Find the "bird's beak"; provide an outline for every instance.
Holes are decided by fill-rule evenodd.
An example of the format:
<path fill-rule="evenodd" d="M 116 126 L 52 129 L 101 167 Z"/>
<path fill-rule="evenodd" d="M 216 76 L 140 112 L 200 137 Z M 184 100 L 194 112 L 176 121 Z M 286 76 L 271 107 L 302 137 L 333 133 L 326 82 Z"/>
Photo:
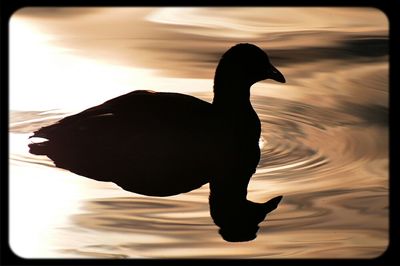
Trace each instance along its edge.
<path fill-rule="evenodd" d="M 267 214 L 272 211 L 276 209 L 278 206 L 278 205 L 283 197 L 284 196 L 278 196 L 268 201 L 263 204 L 264 205 L 264 209 L 266 213 Z"/>
<path fill-rule="evenodd" d="M 285 83 L 286 81 L 282 73 L 273 66 L 271 65 L 269 70 L 268 77 L 269 78 L 274 80 L 278 82 Z"/>

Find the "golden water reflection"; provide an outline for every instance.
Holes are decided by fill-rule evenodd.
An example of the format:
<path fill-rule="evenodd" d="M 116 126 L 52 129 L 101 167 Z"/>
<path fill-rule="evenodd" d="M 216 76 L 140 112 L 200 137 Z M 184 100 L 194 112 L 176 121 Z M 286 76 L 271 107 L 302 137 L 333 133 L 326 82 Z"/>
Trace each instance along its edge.
<path fill-rule="evenodd" d="M 17 254 L 24 257 L 169 258 L 369 258 L 381 255 L 388 243 L 388 27 L 385 15 L 374 9 L 335 8 L 59 8 L 25 8 L 16 13 L 11 24 L 10 107 L 10 245 Z M 30 132 L 71 113 L 134 89 L 147 89 L 188 93 L 208 101 L 212 100 L 212 79 L 216 63 L 224 50 L 241 41 L 255 43 L 268 51 L 272 61 L 286 77 L 287 83 L 282 85 L 266 81 L 252 87 L 252 103 L 262 122 L 262 155 L 258 168 L 249 185 L 249 199 L 260 202 L 282 193 L 284 197 L 278 208 L 268 216 L 268 221 L 262 224 L 256 240 L 243 243 L 229 243 L 222 240 L 209 214 L 208 185 L 192 192 L 167 198 L 145 197 L 123 191 L 113 184 L 93 181 L 54 167 L 48 159 L 28 154 L 27 143 Z M 31 35 L 24 30 L 27 26 Z"/>

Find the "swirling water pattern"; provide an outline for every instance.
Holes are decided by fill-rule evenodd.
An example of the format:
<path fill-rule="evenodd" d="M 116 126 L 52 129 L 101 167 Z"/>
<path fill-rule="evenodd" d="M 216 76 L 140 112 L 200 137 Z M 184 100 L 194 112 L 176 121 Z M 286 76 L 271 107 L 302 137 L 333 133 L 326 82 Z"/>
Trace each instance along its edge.
<path fill-rule="evenodd" d="M 262 223 L 256 240 L 242 243 L 229 243 L 222 240 L 209 214 L 208 197 L 209 189 L 207 185 L 188 193 L 166 198 L 147 197 L 125 192 L 113 184 L 93 181 L 54 167 L 50 161 L 44 157 L 30 155 L 27 151 L 28 137 L 33 130 L 56 121 L 69 114 L 62 111 L 10 111 L 10 196 L 11 246 L 27 257 L 166 258 L 371 258 L 380 255 L 388 244 L 388 110 L 387 50 L 381 47 L 383 38 L 381 33 L 375 36 L 371 36 L 358 39 L 371 44 L 379 43 L 370 54 L 364 55 L 361 51 L 339 43 L 312 53 L 300 45 L 295 49 L 294 43 L 269 52 L 277 57 L 273 62 L 286 76 L 288 83 L 280 86 L 265 81 L 252 87 L 252 103 L 262 122 L 261 159 L 256 172 L 249 185 L 249 199 L 261 202 L 278 195 L 285 196 L 277 210 L 268 215 L 267 221 Z M 285 25 L 286 32 L 272 32 L 279 44 L 281 38 L 294 38 L 299 43 L 315 33 L 301 32 L 293 25 L 274 18 L 277 25 Z M 330 40 L 348 37 L 349 31 L 343 27 L 333 32 L 323 32 Z M 161 24 L 171 18 L 168 12 L 154 13 L 148 20 Z M 200 32 L 199 20 L 188 21 L 188 16 L 177 18 L 174 25 L 189 24 Z M 192 94 L 207 101 L 212 100 L 211 87 Z M 211 36 L 206 49 L 214 52 L 216 59 L 220 44 Z M 208 63 L 200 60 L 204 65 L 195 67 L 200 77 Z M 301 54 L 318 58 L 305 62 L 300 61 Z M 176 27 L 177 36 L 190 28 Z M 227 25 L 233 21 L 228 19 L 219 21 L 220 25 Z M 307 11 L 299 12 L 306 18 L 314 17 Z M 259 34 L 256 21 L 250 31 Z M 228 35 L 236 33 L 229 27 Z M 20 236 L 27 237 L 22 242 Z"/>

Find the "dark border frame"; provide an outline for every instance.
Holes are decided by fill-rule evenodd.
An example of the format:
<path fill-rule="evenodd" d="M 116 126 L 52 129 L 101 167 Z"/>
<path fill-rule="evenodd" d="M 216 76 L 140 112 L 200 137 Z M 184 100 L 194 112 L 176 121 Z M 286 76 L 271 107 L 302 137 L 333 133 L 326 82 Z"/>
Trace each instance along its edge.
<path fill-rule="evenodd" d="M 400 89 L 397 70 L 400 62 L 394 58 L 399 58 L 400 40 L 398 13 L 400 9 L 396 9 L 396 1 L 374 0 L 355 1 L 337 0 L 314 1 L 308 0 L 297 1 L 291 0 L 274 0 L 268 1 L 250 0 L 246 1 L 242 0 L 231 3 L 220 0 L 205 0 L 201 1 L 195 0 L 189 2 L 181 0 L 134 1 L 112 0 L 97 0 L 93 1 L 65 0 L 61 1 L 41 0 L 2 0 L 0 9 L 1 47 L 0 105 L 1 109 L 0 116 L 1 142 L 0 146 L 1 172 L 0 184 L 1 194 L 0 245 L 1 249 L 0 258 L 0 265 L 160 265 L 277 265 L 342 265 L 400 265 L 399 245 L 400 239 L 400 220 L 396 214 L 399 209 L 399 194 L 398 169 L 396 161 L 399 155 L 398 148 L 400 148 L 398 137 L 400 132 L 395 127 L 396 118 L 395 114 L 398 109 L 396 102 L 398 91 Z M 324 7 L 373 7 L 379 9 L 387 16 L 389 23 L 389 87 L 389 142 L 390 146 L 389 155 L 389 208 L 389 245 L 386 251 L 379 257 L 372 259 L 250 259 L 159 259 L 126 259 L 122 260 L 108 259 L 22 259 L 12 252 L 9 245 L 9 226 L 8 215 L 9 211 L 8 198 L 8 169 L 9 165 L 8 134 L 9 117 L 8 98 L 9 83 L 8 76 L 9 57 L 8 28 L 9 19 L 19 8 L 28 7 L 78 6 L 91 7 L 95 6 L 102 7 L 118 6 L 122 7 L 159 6 L 191 6 L 195 7 L 218 6 L 226 6 L 231 7 L 238 6 L 261 7 L 276 6 L 305 7 L 319 6 Z"/>

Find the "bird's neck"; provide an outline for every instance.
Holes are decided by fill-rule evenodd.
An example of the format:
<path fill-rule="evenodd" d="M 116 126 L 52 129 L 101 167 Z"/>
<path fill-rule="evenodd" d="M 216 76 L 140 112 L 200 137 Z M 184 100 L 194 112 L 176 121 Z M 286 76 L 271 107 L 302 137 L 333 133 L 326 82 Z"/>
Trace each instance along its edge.
<path fill-rule="evenodd" d="M 249 181 L 251 174 L 241 174 L 240 171 L 235 171 L 235 173 L 225 174 L 221 174 L 213 178 L 210 182 L 210 201 L 217 202 L 223 205 L 227 204 L 231 204 L 235 202 L 245 202 L 247 197 L 247 189 Z"/>
<path fill-rule="evenodd" d="M 222 107 L 225 109 L 241 109 L 245 107 L 251 107 L 250 96 L 250 86 L 244 84 L 240 82 L 231 81 L 217 82 L 217 79 L 214 84 L 214 96 L 212 104 L 217 107 Z"/>

